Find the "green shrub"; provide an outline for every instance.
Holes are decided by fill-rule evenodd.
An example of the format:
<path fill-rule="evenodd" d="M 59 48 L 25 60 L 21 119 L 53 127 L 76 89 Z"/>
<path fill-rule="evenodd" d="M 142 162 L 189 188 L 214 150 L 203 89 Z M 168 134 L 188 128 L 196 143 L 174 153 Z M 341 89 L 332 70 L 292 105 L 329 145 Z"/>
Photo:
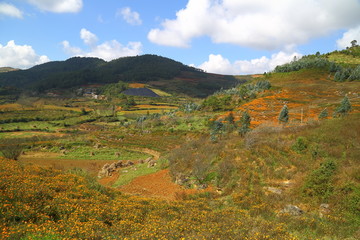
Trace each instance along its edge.
<path fill-rule="evenodd" d="M 328 160 L 323 163 L 322 163 L 320 167 L 311 172 L 307 178 L 303 187 L 303 192 L 306 196 L 315 197 L 325 200 L 333 193 L 334 188 L 331 182 L 333 176 L 337 168 L 336 163 L 332 160 Z"/>
<path fill-rule="evenodd" d="M 251 118 L 247 111 L 245 111 L 242 116 L 240 120 L 241 125 L 239 129 L 239 133 L 242 137 L 243 136 L 251 130 L 250 128 Z"/>
<path fill-rule="evenodd" d="M 328 117 L 328 111 L 326 107 L 325 109 L 321 111 L 318 117 L 319 119 L 323 119 Z"/>
<path fill-rule="evenodd" d="M 292 148 L 295 152 L 300 153 L 304 152 L 308 147 L 308 142 L 306 138 L 304 137 L 299 137 L 295 140 L 297 141 L 292 145 Z"/>
<path fill-rule="evenodd" d="M 14 160 L 18 160 L 19 157 L 22 153 L 26 146 L 25 145 L 25 141 L 22 139 L 17 139 L 13 138 L 15 139 L 1 139 L 0 144 L 0 152 L 2 155 L 4 157 L 8 159 Z"/>
<path fill-rule="evenodd" d="M 286 123 L 288 122 L 289 118 L 289 113 L 287 105 L 284 105 L 278 117 L 279 122 Z"/>
<path fill-rule="evenodd" d="M 351 111 L 352 107 L 350 102 L 347 96 L 345 96 L 341 102 L 339 107 L 335 110 L 334 115 L 334 117 L 339 116 L 343 116 L 347 114 Z"/>

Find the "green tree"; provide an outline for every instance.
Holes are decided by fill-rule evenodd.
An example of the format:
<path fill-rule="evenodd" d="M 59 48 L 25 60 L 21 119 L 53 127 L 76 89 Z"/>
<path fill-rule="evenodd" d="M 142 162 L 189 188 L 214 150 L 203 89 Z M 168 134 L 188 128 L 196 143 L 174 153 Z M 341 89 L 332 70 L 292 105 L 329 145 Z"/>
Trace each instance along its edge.
<path fill-rule="evenodd" d="M 284 105 L 280 113 L 278 118 L 279 122 L 286 123 L 288 122 L 289 118 L 289 113 L 287 105 Z"/>
<path fill-rule="evenodd" d="M 218 139 L 218 137 L 222 135 L 224 131 L 225 126 L 224 125 L 220 120 L 216 120 L 218 121 L 213 121 L 213 122 L 210 126 L 210 138 L 212 142 L 216 142 Z"/>
<path fill-rule="evenodd" d="M 342 100 L 339 107 L 335 110 L 334 117 L 341 116 L 343 116 L 347 114 L 351 111 L 352 107 L 350 101 L 346 95 Z"/>
<path fill-rule="evenodd" d="M 248 132 L 250 131 L 250 126 L 251 118 L 248 112 L 246 110 L 242 115 L 241 120 L 240 118 L 240 123 L 241 125 L 239 129 L 239 133 L 242 137 L 243 136 Z"/>
<path fill-rule="evenodd" d="M 357 40 L 352 40 L 351 43 L 351 47 L 356 47 L 357 45 Z"/>
<path fill-rule="evenodd" d="M 326 107 L 325 109 L 321 111 L 318 117 L 319 119 L 323 119 L 328 117 L 328 111 Z"/>
<path fill-rule="evenodd" d="M 234 120 L 234 116 L 232 112 L 230 112 L 228 116 L 226 118 L 227 123 L 233 125 L 235 123 Z"/>
<path fill-rule="evenodd" d="M 0 152 L 2 156 L 8 159 L 14 160 L 18 160 L 18 159 L 23 152 L 23 151 L 25 147 L 24 142 L 26 142 L 22 139 L 1 139 L 0 142 Z"/>

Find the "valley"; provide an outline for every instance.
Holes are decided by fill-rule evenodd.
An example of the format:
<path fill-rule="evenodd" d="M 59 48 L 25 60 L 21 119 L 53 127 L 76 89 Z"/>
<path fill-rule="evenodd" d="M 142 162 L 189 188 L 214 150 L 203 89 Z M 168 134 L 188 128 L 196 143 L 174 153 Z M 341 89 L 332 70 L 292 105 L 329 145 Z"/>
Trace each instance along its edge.
<path fill-rule="evenodd" d="M 67 61 L 83 62 L 82 69 L 49 77 L 46 83 L 25 78 L 26 74 L 36 74 L 46 79 L 45 73 L 54 63 L 38 66 L 16 76 L 16 70 L 0 76 L 1 94 L 0 117 L 0 239 L 358 239 L 360 219 L 360 78 L 357 74 L 359 55 L 349 59 L 345 53 L 335 52 L 322 55 L 310 55 L 268 73 L 242 76 L 205 75 L 197 70 L 184 70 L 184 66 L 172 61 L 158 67 L 160 73 L 167 65 L 179 71 L 176 76 L 164 71 L 161 76 L 152 70 L 153 65 L 141 68 L 135 64 L 153 56 L 146 56 L 115 61 L 106 64 L 97 59 L 72 59 Z M 82 82 L 85 78 L 79 77 L 79 85 L 58 85 L 59 76 L 69 74 L 66 78 L 85 74 L 87 65 L 96 64 L 98 71 L 109 74 L 118 73 L 130 62 L 132 71 L 122 71 L 122 78 L 112 82 L 102 81 L 88 96 L 83 90 L 90 82 Z M 8 85 L 10 77 L 16 77 L 20 83 L 27 83 L 31 90 Z M 351 69 L 349 77 L 340 81 L 335 77 L 347 68 Z M 139 75 L 130 80 L 131 73 L 147 74 L 153 77 L 139 82 Z M 164 58 L 156 58 L 156 63 L 164 63 Z M 57 87 L 51 89 L 51 80 Z M 92 95 L 103 96 L 100 100 Z"/>

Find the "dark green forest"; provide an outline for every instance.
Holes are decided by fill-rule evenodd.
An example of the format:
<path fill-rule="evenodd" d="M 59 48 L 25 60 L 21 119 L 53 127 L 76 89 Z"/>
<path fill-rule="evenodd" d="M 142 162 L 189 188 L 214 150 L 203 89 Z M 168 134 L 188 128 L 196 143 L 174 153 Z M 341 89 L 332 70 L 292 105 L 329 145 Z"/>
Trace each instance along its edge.
<path fill-rule="evenodd" d="M 231 76 L 214 75 L 206 73 L 201 70 L 187 66 L 179 62 L 164 57 L 153 55 L 141 55 L 143 56 L 125 57 L 108 62 L 98 58 L 90 58 L 74 57 L 64 61 L 58 61 L 50 62 L 35 66 L 27 70 L 22 70 L 0 73 L 0 86 L 10 86 L 20 88 L 32 89 L 37 92 L 43 92 L 47 90 L 56 88 L 65 89 L 88 84 L 103 84 L 116 83 L 120 81 L 127 83 L 136 82 L 150 84 L 154 82 L 164 90 L 177 91 L 181 93 L 193 96 L 206 96 L 223 87 L 235 85 L 235 78 Z M 180 87 L 189 78 L 192 80 L 189 88 Z M 217 83 L 220 79 L 221 84 Z"/>

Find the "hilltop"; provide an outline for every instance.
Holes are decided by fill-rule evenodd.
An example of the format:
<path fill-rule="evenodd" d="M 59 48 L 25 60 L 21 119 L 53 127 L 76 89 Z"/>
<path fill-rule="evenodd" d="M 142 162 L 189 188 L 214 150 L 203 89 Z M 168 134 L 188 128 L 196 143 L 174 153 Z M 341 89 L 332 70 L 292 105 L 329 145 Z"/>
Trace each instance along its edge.
<path fill-rule="evenodd" d="M 19 69 L 8 67 L 0 67 L 0 73 L 7 72 L 15 71 L 19 70 Z"/>
<path fill-rule="evenodd" d="M 50 62 L 35 66 L 27 70 L 22 70 L 10 72 L 0 73 L 0 84 L 4 86 L 13 86 L 26 89 L 33 89 L 42 92 L 46 90 L 56 88 L 67 89 L 88 84 L 103 84 L 116 83 L 120 81 L 127 83 L 143 83 L 169 92 L 188 95 L 194 97 L 204 97 L 222 88 L 227 88 L 237 84 L 237 80 L 232 76 L 209 74 L 171 59 L 154 55 L 144 55 L 132 57 L 124 57 L 109 62 L 96 58 L 84 58 L 76 57 L 63 61 Z"/>

